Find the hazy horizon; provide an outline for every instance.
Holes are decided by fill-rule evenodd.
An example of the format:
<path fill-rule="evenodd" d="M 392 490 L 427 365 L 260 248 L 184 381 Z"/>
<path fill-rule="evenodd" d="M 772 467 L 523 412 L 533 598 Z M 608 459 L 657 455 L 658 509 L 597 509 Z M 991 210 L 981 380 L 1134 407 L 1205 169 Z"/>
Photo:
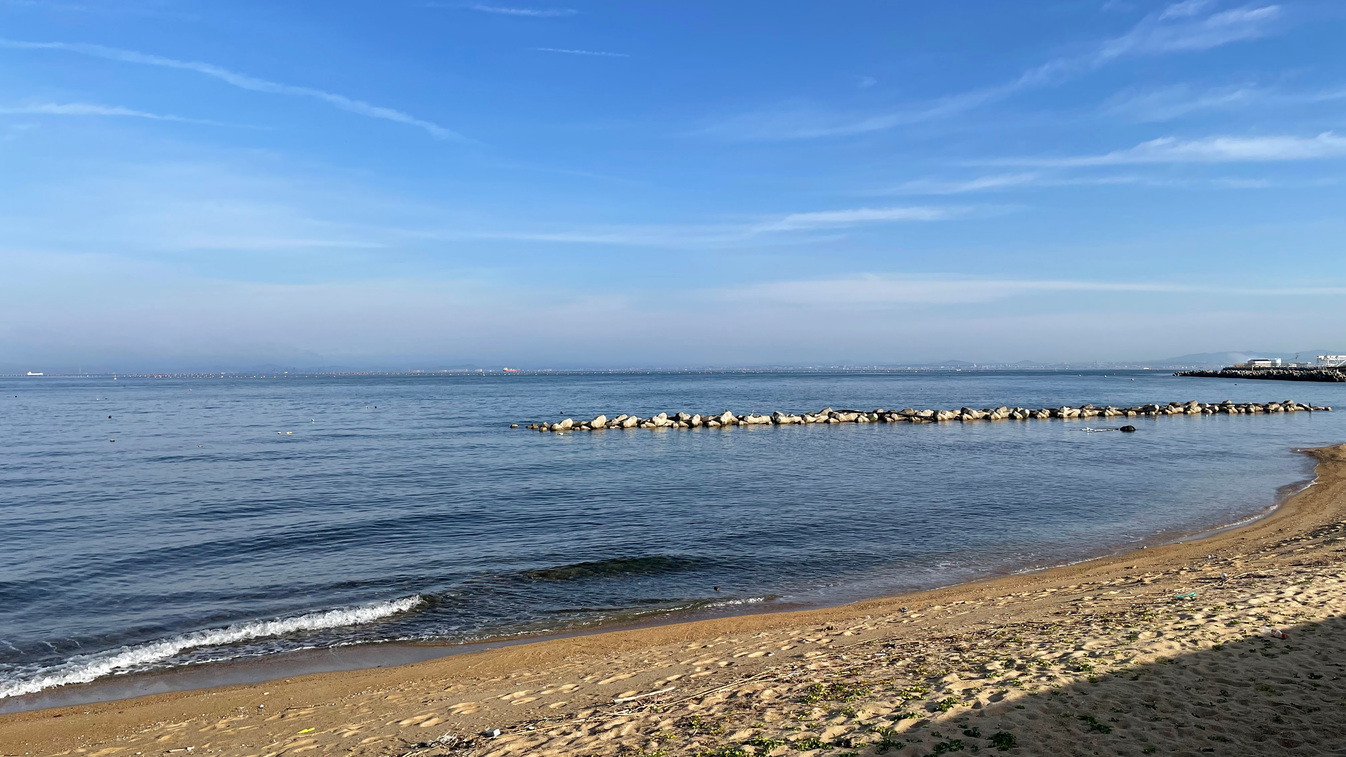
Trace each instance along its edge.
<path fill-rule="evenodd" d="M 433 373 L 500 372 L 506 368 L 527 373 L 564 372 L 596 372 L 691 371 L 724 372 L 747 371 L 899 371 L 917 369 L 954 369 L 1133 370 L 1190 367 L 1224 366 L 1258 356 L 1311 361 L 1325 351 L 1311 350 L 1294 352 L 1242 350 L 1220 353 L 1207 353 L 1132 360 L 1047 362 L 1028 360 L 991 361 L 950 357 L 944 360 L 871 362 L 841 360 L 804 363 L 732 363 L 716 364 L 668 363 L 626 364 L 574 363 L 540 364 L 518 361 L 495 364 L 470 361 L 448 361 L 431 356 L 404 356 L 376 362 L 324 363 L 318 356 L 309 356 L 309 362 L 276 360 L 272 361 L 220 358 L 205 360 L 134 364 L 123 360 L 119 363 L 88 363 L 15 366 L 0 362 L 0 376 L 22 376 L 30 371 L 48 376 L 173 374 L 184 375 L 293 373 L 298 374 L 352 374 L 365 372 L 396 374 Z"/>
<path fill-rule="evenodd" d="M 743 3 L 326 3 L 202 3 L 197 0 L 113 0 L 95 5 L 37 1 L 0 3 L 0 155 L 6 180 L 0 187 L 0 371 L 94 368 L 129 371 L 230 370 L 258 366 L 406 368 L 457 365 L 583 368 L 980 362 L 1124 362 L 1262 346 L 1346 351 L 1346 223 L 1343 206 L 1346 5 L 1320 0 L 1112 0 L 1063 4 Z"/>

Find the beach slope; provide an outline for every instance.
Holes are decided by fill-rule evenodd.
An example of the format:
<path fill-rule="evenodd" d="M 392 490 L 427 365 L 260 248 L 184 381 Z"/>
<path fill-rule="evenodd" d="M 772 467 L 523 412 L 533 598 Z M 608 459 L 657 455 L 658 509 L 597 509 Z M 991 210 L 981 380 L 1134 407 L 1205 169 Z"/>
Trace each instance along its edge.
<path fill-rule="evenodd" d="M 1199 539 L 1036 573 L 814 611 L 743 616 L 543 641 L 391 668 L 314 675 L 279 681 L 0 716 L 0 755 L 163 755 L 617 755 L 937 754 L 978 750 L 1026 754 L 1338 754 L 1346 740 L 1346 446 L 1305 451 L 1317 458 L 1317 481 L 1261 521 Z"/>

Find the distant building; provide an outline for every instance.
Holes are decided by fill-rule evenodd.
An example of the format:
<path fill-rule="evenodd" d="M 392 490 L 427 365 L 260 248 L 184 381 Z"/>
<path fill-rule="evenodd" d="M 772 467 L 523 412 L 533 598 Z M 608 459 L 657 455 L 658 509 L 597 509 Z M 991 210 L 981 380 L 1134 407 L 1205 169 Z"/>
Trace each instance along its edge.
<path fill-rule="evenodd" d="M 1321 355 L 1317 357 L 1318 365 L 1324 367 L 1346 367 L 1346 355 Z"/>
<path fill-rule="evenodd" d="M 1237 364 L 1236 368 L 1256 369 L 1277 368 L 1282 366 L 1282 361 L 1278 358 L 1253 358 L 1243 363 Z"/>

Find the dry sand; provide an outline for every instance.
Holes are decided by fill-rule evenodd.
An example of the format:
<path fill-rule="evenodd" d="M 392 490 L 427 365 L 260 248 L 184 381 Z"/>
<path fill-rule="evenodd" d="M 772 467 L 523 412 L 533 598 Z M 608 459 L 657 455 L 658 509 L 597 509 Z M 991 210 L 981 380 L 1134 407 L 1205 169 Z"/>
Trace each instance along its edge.
<path fill-rule="evenodd" d="M 262 684 L 180 693 L 0 717 L 0 753 L 43 755 L 473 755 L 915 755 L 982 752 L 1028 755 L 1257 754 L 1346 754 L 1346 446 L 1311 451 L 1318 459 L 1318 481 L 1263 520 L 1209 537 L 1052 570 L 823 610 L 730 618 L 553 640 L 391 668 L 315 675 Z"/>

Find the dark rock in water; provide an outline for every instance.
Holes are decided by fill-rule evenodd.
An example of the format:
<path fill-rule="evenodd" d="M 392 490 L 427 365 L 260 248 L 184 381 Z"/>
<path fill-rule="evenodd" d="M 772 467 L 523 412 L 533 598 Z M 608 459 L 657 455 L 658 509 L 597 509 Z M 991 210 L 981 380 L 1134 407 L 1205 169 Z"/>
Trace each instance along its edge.
<path fill-rule="evenodd" d="M 1204 403 L 1192 400 L 1186 403 L 1150 404 L 1122 408 L 1109 405 L 1102 408 L 1093 405 L 1037 409 L 1001 407 L 984 409 L 964 407 L 957 411 L 905 409 L 901 411 L 874 410 L 867 411 L 824 409 L 815 413 L 793 414 L 778 410 L 769 415 L 754 413 L 738 416 L 727 410 L 717 417 L 681 412 L 671 415 L 662 413 L 643 419 L 638 416 L 622 414 L 610 420 L 606 415 L 599 415 L 589 421 L 576 422 L 570 417 L 553 424 L 542 422 L 526 426 L 541 432 L 595 431 L 613 428 L 655 429 L 768 425 L 867 423 L 928 423 L 958 420 L 964 423 L 985 420 L 1073 420 L 1097 417 L 1151 417 L 1187 415 L 1236 415 L 1332 411 L 1331 407 L 1300 404 L 1292 400 L 1262 403 L 1235 403 L 1229 400 L 1218 403 Z M 1128 425 L 1120 428 L 1084 429 L 1088 431 L 1118 430 L 1125 433 L 1136 433 L 1136 427 Z"/>
<path fill-rule="evenodd" d="M 1218 370 L 1202 370 L 1180 371 L 1173 375 L 1181 377 L 1224 378 L 1237 379 L 1327 382 L 1346 382 L 1346 369 L 1333 367 L 1289 367 L 1267 368 L 1247 368 L 1228 367 Z"/>

